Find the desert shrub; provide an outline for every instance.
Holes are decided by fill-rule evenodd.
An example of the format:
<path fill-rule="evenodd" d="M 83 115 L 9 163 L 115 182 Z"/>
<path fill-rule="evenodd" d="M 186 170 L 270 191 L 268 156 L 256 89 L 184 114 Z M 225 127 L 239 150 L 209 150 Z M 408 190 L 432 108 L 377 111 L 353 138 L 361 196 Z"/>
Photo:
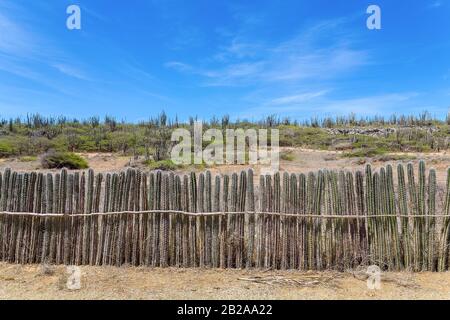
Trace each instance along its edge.
<path fill-rule="evenodd" d="M 170 160 L 164 160 L 156 161 L 152 160 L 143 161 L 145 162 L 143 163 L 151 170 L 158 170 L 171 171 L 175 170 L 179 168 L 179 166 L 175 164 Z"/>
<path fill-rule="evenodd" d="M 416 156 L 404 154 L 386 154 L 388 155 L 383 155 L 377 158 L 377 160 L 382 162 L 395 161 L 407 161 L 416 160 L 417 158 Z"/>
<path fill-rule="evenodd" d="M 346 157 L 352 158 L 353 157 L 359 157 L 357 158 L 366 157 L 372 157 L 384 155 L 386 152 L 384 149 L 380 148 L 363 148 L 359 149 L 356 149 L 350 152 L 344 153 L 343 156 Z"/>
<path fill-rule="evenodd" d="M 32 162 L 37 160 L 37 157 L 35 156 L 22 156 L 24 157 L 20 157 L 19 160 L 21 162 Z"/>
<path fill-rule="evenodd" d="M 8 157 L 14 154 L 14 149 L 12 145 L 6 142 L 4 142 L 0 141 L 0 158 L 7 157 Z"/>
<path fill-rule="evenodd" d="M 282 160 L 288 161 L 292 161 L 296 158 L 295 157 L 291 151 L 287 151 L 289 152 L 282 152 L 280 156 Z"/>
<path fill-rule="evenodd" d="M 43 167 L 50 169 L 57 168 L 80 169 L 85 169 L 89 167 L 87 161 L 79 155 L 73 153 L 67 152 L 61 152 L 51 151 L 43 156 L 41 162 Z"/>

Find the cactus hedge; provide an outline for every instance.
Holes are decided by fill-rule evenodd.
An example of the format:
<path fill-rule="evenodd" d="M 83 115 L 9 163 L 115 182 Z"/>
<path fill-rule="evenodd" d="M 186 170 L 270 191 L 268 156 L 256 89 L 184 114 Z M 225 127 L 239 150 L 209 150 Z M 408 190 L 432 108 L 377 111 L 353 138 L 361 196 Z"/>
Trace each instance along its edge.
<path fill-rule="evenodd" d="M 354 172 L 322 170 L 306 174 L 280 173 L 255 177 L 253 170 L 227 175 L 213 175 L 211 171 L 181 175 L 159 171 L 148 172 L 132 169 L 117 173 L 96 173 L 92 170 L 71 172 L 64 169 L 57 173 L 17 172 L 7 169 L 0 173 L 0 260 L 12 263 L 45 263 L 85 265 L 141 265 L 157 267 L 260 268 L 314 270 L 332 269 L 343 270 L 361 265 L 375 264 L 386 270 L 444 271 L 449 269 L 450 218 L 450 168 L 445 186 L 439 185 L 436 170 L 427 168 L 422 160 L 417 167 L 412 164 L 389 166 L 375 170 L 369 165 L 362 171 Z"/>

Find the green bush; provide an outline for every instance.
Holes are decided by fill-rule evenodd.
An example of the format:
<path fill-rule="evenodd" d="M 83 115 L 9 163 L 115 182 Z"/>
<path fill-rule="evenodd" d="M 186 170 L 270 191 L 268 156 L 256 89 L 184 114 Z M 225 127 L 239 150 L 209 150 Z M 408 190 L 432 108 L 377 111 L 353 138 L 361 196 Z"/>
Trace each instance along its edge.
<path fill-rule="evenodd" d="M 32 162 L 37 160 L 37 157 L 35 156 L 22 156 L 24 157 L 20 157 L 19 160 L 21 162 Z"/>
<path fill-rule="evenodd" d="M 151 170 L 158 170 L 169 171 L 173 171 L 179 168 L 179 166 L 175 164 L 170 160 L 164 160 L 156 161 L 152 160 L 148 160 L 143 163 Z"/>
<path fill-rule="evenodd" d="M 381 148 L 362 148 L 360 149 L 356 149 L 350 152 L 344 153 L 343 156 L 348 158 L 357 157 L 361 158 L 362 157 L 372 157 L 384 155 L 387 151 Z"/>
<path fill-rule="evenodd" d="M 58 168 L 77 169 L 85 169 L 89 167 L 87 161 L 79 155 L 73 153 L 67 152 L 49 152 L 42 157 L 42 167 L 50 169 Z"/>
<path fill-rule="evenodd" d="M 5 142 L 0 142 L 0 158 L 7 157 L 8 157 L 14 154 L 14 149 L 9 143 Z"/>
<path fill-rule="evenodd" d="M 280 157 L 281 157 L 282 160 L 288 161 L 292 161 L 296 158 L 295 157 L 291 151 L 287 152 L 282 152 Z"/>

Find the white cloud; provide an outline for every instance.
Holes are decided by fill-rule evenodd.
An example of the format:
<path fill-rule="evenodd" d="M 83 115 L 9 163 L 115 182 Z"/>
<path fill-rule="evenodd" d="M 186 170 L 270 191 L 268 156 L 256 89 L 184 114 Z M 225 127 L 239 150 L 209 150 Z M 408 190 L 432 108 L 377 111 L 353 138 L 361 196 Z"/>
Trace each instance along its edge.
<path fill-rule="evenodd" d="M 25 8 L 17 5 L 0 5 L 0 70 L 31 81 L 63 93 L 71 92 L 59 82 L 52 77 L 49 77 L 49 72 L 56 70 L 66 76 L 83 80 L 88 80 L 86 73 L 79 68 L 63 61 L 70 61 L 70 57 L 67 55 L 55 45 L 51 38 L 43 35 L 22 21 L 34 19 Z"/>
<path fill-rule="evenodd" d="M 194 68 L 188 64 L 176 61 L 171 61 L 166 63 L 165 62 L 165 67 L 175 69 L 175 70 L 183 72 L 190 71 L 194 70 Z"/>
<path fill-rule="evenodd" d="M 33 51 L 33 43 L 34 45 L 33 37 L 16 23 L 0 12 L 0 53 L 11 55 L 25 56 L 26 55 Z"/>
<path fill-rule="evenodd" d="M 440 1 L 435 1 L 429 6 L 432 8 L 437 8 L 442 6 L 442 2 Z"/>
<path fill-rule="evenodd" d="M 284 105 L 298 103 L 305 102 L 325 95 L 328 91 L 329 90 L 323 90 L 321 91 L 304 93 L 293 95 L 280 97 L 273 99 L 269 102 L 269 105 Z"/>
<path fill-rule="evenodd" d="M 414 111 L 422 111 L 426 109 L 423 105 L 414 102 L 413 98 L 418 96 L 418 93 L 412 92 L 393 93 L 369 96 L 360 98 L 344 99 L 335 99 L 326 96 L 326 91 L 320 91 L 301 94 L 297 96 L 288 96 L 275 99 L 268 103 L 256 106 L 239 113 L 239 117 L 250 118 L 255 117 L 260 118 L 272 114 L 282 114 L 288 116 L 299 117 L 306 116 L 311 117 L 316 116 L 321 117 L 325 116 L 346 115 L 353 113 L 363 116 L 367 116 L 385 114 L 392 114 L 401 108 L 414 106 Z"/>
<path fill-rule="evenodd" d="M 299 33 L 289 40 L 270 45 L 264 45 L 260 43 L 244 39 L 242 36 L 233 38 L 228 46 L 220 46 L 218 53 L 205 61 L 210 61 L 209 67 L 198 67 L 179 61 L 166 63 L 166 67 L 172 68 L 180 72 L 195 74 L 204 77 L 202 85 L 211 86 L 245 86 L 264 83 L 299 83 L 299 81 L 307 81 L 311 79 L 329 79 L 336 78 L 370 62 L 368 51 L 353 48 L 349 39 L 343 40 L 338 37 L 331 37 L 330 34 L 339 34 L 343 33 L 338 27 L 346 21 L 344 18 L 319 23 Z M 316 43 L 322 36 L 327 41 Z"/>
<path fill-rule="evenodd" d="M 82 80 L 89 80 L 87 76 L 79 69 L 69 65 L 60 63 L 56 63 L 56 64 L 51 65 L 60 72 L 68 76 Z"/>
<path fill-rule="evenodd" d="M 395 93 L 371 96 L 362 98 L 346 99 L 342 100 L 328 101 L 324 102 L 320 107 L 318 107 L 321 112 L 326 112 L 336 114 L 346 114 L 355 113 L 359 115 L 366 115 L 389 114 L 395 113 L 397 109 L 404 105 L 406 103 L 410 104 L 412 98 L 416 97 L 419 94 L 412 92 L 408 92 L 406 93 Z"/>

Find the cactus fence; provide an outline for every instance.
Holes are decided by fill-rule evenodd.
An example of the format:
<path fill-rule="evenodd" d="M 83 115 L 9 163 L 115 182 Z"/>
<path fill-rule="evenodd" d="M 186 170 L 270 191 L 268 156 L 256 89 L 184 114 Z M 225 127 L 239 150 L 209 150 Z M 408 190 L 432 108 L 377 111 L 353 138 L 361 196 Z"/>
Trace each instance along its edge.
<path fill-rule="evenodd" d="M 147 172 L 132 169 L 118 173 L 96 174 L 91 170 L 83 172 L 21 173 L 6 169 L 0 176 L 0 260 L 12 263 L 47 263 L 85 265 L 141 265 L 159 267 L 262 268 L 312 270 L 334 269 L 341 270 L 361 265 L 376 264 L 388 270 L 443 271 L 449 268 L 450 194 L 450 168 L 448 174 L 446 190 L 437 188 L 436 173 L 433 169 L 426 172 L 424 163 L 420 161 L 416 183 L 415 170 L 412 164 L 397 167 L 396 180 L 391 165 L 374 173 L 369 165 L 364 172 L 336 172 L 324 170 L 307 174 L 280 174 L 261 176 L 256 184 L 252 171 L 213 177 L 210 172 L 180 176 L 173 173 Z"/>

